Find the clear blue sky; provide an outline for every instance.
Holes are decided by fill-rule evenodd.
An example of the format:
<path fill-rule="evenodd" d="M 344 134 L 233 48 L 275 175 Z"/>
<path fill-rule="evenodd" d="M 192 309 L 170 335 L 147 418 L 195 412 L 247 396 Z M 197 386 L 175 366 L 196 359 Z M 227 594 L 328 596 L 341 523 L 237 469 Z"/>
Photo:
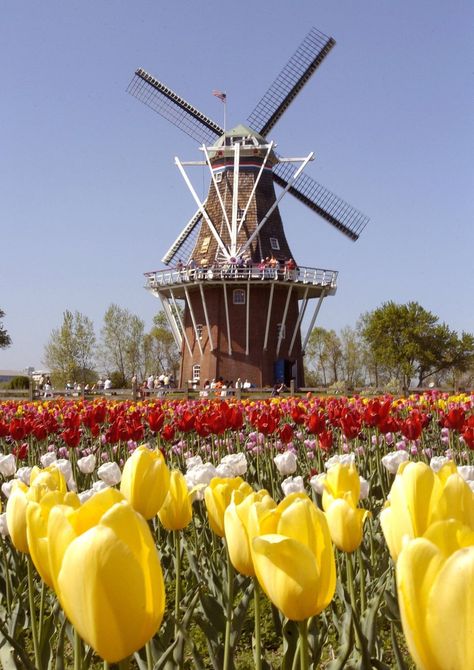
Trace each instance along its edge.
<path fill-rule="evenodd" d="M 114 302 L 141 316 L 149 327 L 160 303 L 143 289 L 143 272 L 159 268 L 162 255 L 194 211 L 194 203 L 172 159 L 196 160 L 200 154 L 190 139 L 124 91 L 135 69 L 142 66 L 221 124 L 223 104 L 210 94 L 213 88 L 225 89 L 228 95 L 228 127 L 244 120 L 312 25 L 336 39 L 336 46 L 270 135 L 282 155 L 299 156 L 314 150 L 318 158 L 307 168 L 309 174 L 372 218 L 361 238 L 354 244 L 289 196 L 282 201 L 281 210 L 290 245 L 299 264 L 340 270 L 338 294 L 323 303 L 318 325 L 338 330 L 387 300 L 417 301 L 458 331 L 474 331 L 474 280 L 473 185 L 474 127 L 473 4 L 468 0 L 305 0 L 294 2 L 267 0 L 226 3 L 221 1 L 81 0 L 2 0 L 0 29 L 1 79 L 0 130 L 0 307 L 7 313 L 4 322 L 14 344 L 0 353 L 0 368 L 40 367 L 50 331 L 61 324 L 64 309 L 78 310 L 93 319 L 98 334 L 106 308 Z M 205 193 L 204 175 L 197 167 L 192 174 L 201 196 Z"/>

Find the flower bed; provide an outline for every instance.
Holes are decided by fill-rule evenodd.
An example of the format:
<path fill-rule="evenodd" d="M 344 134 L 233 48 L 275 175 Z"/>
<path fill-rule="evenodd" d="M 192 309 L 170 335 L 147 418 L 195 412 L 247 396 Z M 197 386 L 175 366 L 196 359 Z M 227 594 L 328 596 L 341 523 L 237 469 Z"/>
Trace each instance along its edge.
<path fill-rule="evenodd" d="M 8 667 L 45 668 L 64 658 L 65 667 L 86 668 L 115 663 L 141 668 L 395 667 L 412 667 L 408 650 L 419 668 L 474 667 L 468 640 L 468 596 L 472 599 L 474 536 L 474 396 L 428 393 L 403 399 L 351 397 L 275 398 L 257 401 L 225 399 L 133 401 L 62 399 L 39 402 L 9 401 L 0 403 L 0 474 L 4 512 L 0 518 L 2 537 L 0 635 L 0 661 Z M 451 631 L 450 643 L 438 644 L 438 627 Z M 445 650 L 457 663 L 446 666 Z"/>

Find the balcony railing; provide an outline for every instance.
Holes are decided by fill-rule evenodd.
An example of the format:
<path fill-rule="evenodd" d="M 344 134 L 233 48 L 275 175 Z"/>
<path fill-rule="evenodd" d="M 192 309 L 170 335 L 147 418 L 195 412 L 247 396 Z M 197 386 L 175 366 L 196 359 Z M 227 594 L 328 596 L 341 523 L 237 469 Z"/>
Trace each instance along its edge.
<path fill-rule="evenodd" d="M 253 282 L 262 281 L 282 281 L 321 286 L 336 289 L 338 271 L 324 269 L 304 267 L 299 266 L 295 269 L 262 267 L 257 266 L 247 267 L 238 267 L 234 265 L 217 265 L 206 268 L 167 269 L 149 272 L 145 273 L 146 281 L 146 287 L 151 289 L 180 284 L 187 284 L 204 281 L 214 282 L 227 281 L 249 281 Z"/>

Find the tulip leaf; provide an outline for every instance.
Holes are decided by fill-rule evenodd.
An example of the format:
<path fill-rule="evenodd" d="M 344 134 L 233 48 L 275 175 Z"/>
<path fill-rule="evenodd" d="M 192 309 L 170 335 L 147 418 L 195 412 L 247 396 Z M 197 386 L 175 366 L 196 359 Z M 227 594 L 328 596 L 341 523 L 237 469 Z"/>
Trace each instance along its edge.
<path fill-rule="evenodd" d="M 400 622 L 400 613 L 399 609 L 398 600 L 390 591 L 386 590 L 384 594 L 384 598 L 387 606 L 388 614 L 391 615 L 391 619 L 396 622 Z"/>
<path fill-rule="evenodd" d="M 283 658 L 281 668 L 281 670 L 292 670 L 295 655 L 297 651 L 299 634 L 298 630 L 298 626 L 296 622 L 291 620 L 286 620 L 282 628 L 283 636 Z"/>
<path fill-rule="evenodd" d="M 395 658 L 397 670 L 408 670 L 408 667 L 405 662 L 401 651 L 399 645 L 395 632 L 395 628 L 393 624 L 391 624 L 391 638 L 393 651 Z"/>
<path fill-rule="evenodd" d="M 354 629 L 352 625 L 352 611 L 347 607 L 340 626 L 340 630 L 342 633 L 340 637 L 341 644 L 337 658 L 328 665 L 328 670 L 342 670 L 347 667 L 346 664 L 354 645 Z"/>
<path fill-rule="evenodd" d="M 55 659 L 54 670 L 64 670 L 64 644 L 67 621 L 65 617 L 58 632 L 57 642 L 57 646 L 56 650 Z"/>
<path fill-rule="evenodd" d="M 252 595 L 253 595 L 254 587 L 252 580 L 250 582 L 245 590 L 240 601 L 234 611 L 232 621 L 231 646 L 234 649 L 240 637 Z"/>

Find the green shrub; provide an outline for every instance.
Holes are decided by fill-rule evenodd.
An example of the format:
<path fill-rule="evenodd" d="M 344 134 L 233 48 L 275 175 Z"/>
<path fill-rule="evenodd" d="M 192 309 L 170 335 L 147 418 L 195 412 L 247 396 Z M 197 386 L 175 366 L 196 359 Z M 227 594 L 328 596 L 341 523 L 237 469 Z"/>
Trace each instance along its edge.
<path fill-rule="evenodd" d="M 30 379 L 26 376 L 16 376 L 11 379 L 8 384 L 7 388 L 12 390 L 17 389 L 28 389 L 30 384 Z"/>

